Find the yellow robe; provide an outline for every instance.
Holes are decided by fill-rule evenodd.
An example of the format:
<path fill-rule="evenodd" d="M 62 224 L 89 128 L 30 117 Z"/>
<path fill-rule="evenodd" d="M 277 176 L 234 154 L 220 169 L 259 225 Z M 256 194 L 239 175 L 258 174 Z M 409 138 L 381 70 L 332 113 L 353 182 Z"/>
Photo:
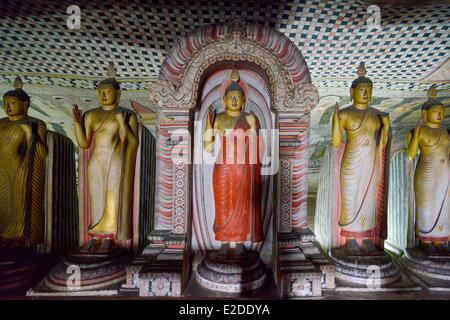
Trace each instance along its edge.
<path fill-rule="evenodd" d="M 416 167 L 414 179 L 415 200 L 416 212 L 416 232 L 418 237 L 424 240 L 437 241 L 448 241 L 450 236 L 450 162 L 449 157 L 450 137 L 446 130 L 441 128 L 439 131 L 437 142 L 432 145 L 427 146 L 422 143 L 420 145 L 421 153 Z"/>
<path fill-rule="evenodd" d="M 30 247 L 42 243 L 44 239 L 45 220 L 44 211 L 44 204 L 45 182 L 47 149 L 46 142 L 47 129 L 44 122 L 27 116 L 23 119 L 18 121 L 11 121 L 7 118 L 0 119 L 0 135 L 1 139 L 0 148 L 0 239 L 8 241 L 17 241 L 26 247 Z M 19 124 L 24 122 L 32 124 L 34 134 L 29 147 L 25 135 Z"/>
<path fill-rule="evenodd" d="M 380 143 L 381 121 L 377 110 L 369 107 L 363 115 L 361 121 L 354 120 L 359 123 L 350 129 L 346 129 L 347 139 L 340 169 L 341 212 L 339 220 L 339 225 L 341 228 L 341 234 L 352 238 L 379 237 L 384 227 L 382 220 L 382 216 L 384 197 L 385 148 Z M 348 112 L 354 109 L 344 109 L 343 112 Z"/>
<path fill-rule="evenodd" d="M 88 237 L 111 237 L 116 240 L 127 240 L 131 238 L 131 228 L 134 173 L 138 145 L 127 138 L 122 142 L 119 136 L 118 124 L 114 117 L 115 113 L 121 111 L 127 114 L 127 123 L 132 111 L 120 107 L 116 110 L 106 111 L 100 108 L 88 111 L 85 116 L 85 120 L 91 112 L 99 121 L 94 129 L 92 139 L 89 148 L 81 151 L 81 184 L 88 195 L 84 204 L 84 211 L 88 213 Z"/>

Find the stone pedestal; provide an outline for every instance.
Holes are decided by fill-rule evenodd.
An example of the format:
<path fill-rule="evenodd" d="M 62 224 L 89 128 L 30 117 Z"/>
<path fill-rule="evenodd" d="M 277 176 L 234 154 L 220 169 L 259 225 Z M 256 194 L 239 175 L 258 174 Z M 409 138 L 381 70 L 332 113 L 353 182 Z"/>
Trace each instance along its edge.
<path fill-rule="evenodd" d="M 125 281 L 126 277 L 125 267 L 131 262 L 127 250 L 115 244 L 111 249 L 103 252 L 99 250 L 88 252 L 83 247 L 55 266 L 49 274 L 34 288 L 27 293 L 28 296 L 104 296 L 117 295 L 119 286 Z"/>
<path fill-rule="evenodd" d="M 199 284 L 208 289 L 216 291 L 232 293 L 237 293 L 259 289 L 263 285 L 266 275 L 266 269 L 257 252 L 253 251 L 246 251 L 241 254 L 236 254 L 231 251 L 227 254 L 222 254 L 217 251 L 212 251 L 207 253 L 204 259 L 198 266 L 196 272 L 196 278 Z"/>
<path fill-rule="evenodd" d="M 18 294 L 22 294 L 33 285 L 36 284 L 36 280 L 45 275 L 45 273 L 53 266 L 54 260 L 53 258 L 46 254 L 42 255 L 37 254 L 32 251 L 18 247 L 16 248 L 1 248 L 0 263 L 0 295 L 4 296 Z"/>
<path fill-rule="evenodd" d="M 322 296 L 322 289 L 331 289 L 335 288 L 335 267 L 328 260 L 324 254 L 315 242 L 314 234 L 308 229 L 304 228 L 293 232 L 279 234 L 279 256 L 281 276 L 281 289 L 283 297 L 290 298 L 318 296 Z"/>
<path fill-rule="evenodd" d="M 319 270 L 314 270 L 311 272 L 304 272 L 306 271 L 298 272 L 292 271 L 294 272 L 285 273 L 282 280 L 282 284 L 283 296 L 287 298 L 306 297 L 322 296 L 321 287 L 321 274 Z"/>
<path fill-rule="evenodd" d="M 122 295 L 133 296 L 177 297 L 180 297 L 183 292 L 189 272 L 190 261 L 186 251 L 186 235 L 174 234 L 168 231 L 160 231 L 156 230 L 151 233 L 148 238 L 149 243 L 143 250 L 141 255 L 132 262 L 126 269 L 126 283 L 122 285 L 118 292 Z"/>
<path fill-rule="evenodd" d="M 421 282 L 427 287 L 432 290 L 450 291 L 450 254 L 440 254 L 430 255 L 417 248 L 407 248 L 402 258 L 402 262 L 406 269 L 414 274 L 418 279 Z"/>
<path fill-rule="evenodd" d="M 342 248 L 334 248 L 330 250 L 330 256 L 332 260 L 336 265 L 336 277 L 341 280 L 365 287 L 372 287 L 387 285 L 400 279 L 400 273 L 397 267 L 389 255 L 384 252 L 377 252 L 380 254 L 374 255 L 350 255 Z"/>

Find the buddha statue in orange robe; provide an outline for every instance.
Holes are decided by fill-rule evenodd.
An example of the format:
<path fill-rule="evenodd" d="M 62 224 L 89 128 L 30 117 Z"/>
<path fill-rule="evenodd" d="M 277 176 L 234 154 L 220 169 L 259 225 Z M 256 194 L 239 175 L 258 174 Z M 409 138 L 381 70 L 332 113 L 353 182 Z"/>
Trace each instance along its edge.
<path fill-rule="evenodd" d="M 246 97 L 243 88 L 239 84 L 239 74 L 237 70 L 233 70 L 231 74 L 231 83 L 225 91 L 224 101 L 225 111 L 216 116 L 211 110 L 208 115 L 204 136 L 204 150 L 213 153 L 216 135 L 220 138 L 221 145 L 213 172 L 213 183 L 215 210 L 215 218 L 214 225 L 215 239 L 222 243 L 220 252 L 227 252 L 230 247 L 235 248 L 237 253 L 244 253 L 244 241 L 258 242 L 262 241 L 262 223 L 260 199 L 261 181 L 261 165 L 259 158 L 261 144 L 258 137 L 259 121 L 253 113 L 247 113 L 243 111 Z"/>

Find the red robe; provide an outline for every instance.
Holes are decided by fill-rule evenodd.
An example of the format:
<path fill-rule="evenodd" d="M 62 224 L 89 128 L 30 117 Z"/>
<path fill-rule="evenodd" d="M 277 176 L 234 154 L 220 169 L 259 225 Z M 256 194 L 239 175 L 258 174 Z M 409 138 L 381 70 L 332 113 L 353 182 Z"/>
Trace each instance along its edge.
<path fill-rule="evenodd" d="M 215 239 L 224 242 L 242 242 L 248 240 L 252 242 L 258 242 L 262 241 L 262 225 L 261 202 L 260 196 L 261 192 L 261 163 L 259 157 L 261 144 L 259 135 L 256 135 L 256 139 L 250 139 L 247 133 L 245 137 L 245 161 L 238 161 L 238 152 L 243 152 L 235 145 L 234 150 L 227 151 L 226 135 L 222 136 L 222 146 L 213 171 L 213 183 L 215 207 L 215 221 L 214 225 Z M 251 128 L 246 119 L 246 114 L 242 113 L 235 125 L 234 130 L 241 129 L 245 132 Z M 252 144 L 255 153 L 250 152 Z M 259 129 L 259 125 L 257 121 L 257 129 Z M 250 161 L 250 157 L 255 160 Z"/>

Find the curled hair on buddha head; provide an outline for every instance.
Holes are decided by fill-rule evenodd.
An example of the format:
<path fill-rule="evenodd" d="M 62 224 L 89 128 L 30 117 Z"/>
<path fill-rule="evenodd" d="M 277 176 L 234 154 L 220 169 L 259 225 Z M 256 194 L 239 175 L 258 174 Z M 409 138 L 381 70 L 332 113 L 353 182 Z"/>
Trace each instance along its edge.
<path fill-rule="evenodd" d="M 120 90 L 120 86 L 119 82 L 115 79 L 116 73 L 115 67 L 113 62 L 109 62 L 108 68 L 107 71 L 107 79 L 103 80 L 100 82 L 98 87 L 100 87 L 102 85 L 112 85 L 115 90 Z"/>
<path fill-rule="evenodd" d="M 428 99 L 422 106 L 422 111 L 424 111 L 429 109 L 434 106 L 444 106 L 443 102 L 442 104 L 437 98 L 436 100 L 437 94 L 437 90 L 435 85 L 434 84 L 428 89 L 427 93 Z"/>
<path fill-rule="evenodd" d="M 17 76 L 14 81 L 13 85 L 15 89 L 7 92 L 3 95 L 3 98 L 10 97 L 15 97 L 19 99 L 20 101 L 25 102 L 30 102 L 30 98 L 28 94 L 22 89 L 23 85 L 23 83 L 20 77 L 18 76 Z"/>
<path fill-rule="evenodd" d="M 365 65 L 362 61 L 359 65 L 357 73 L 359 77 L 352 82 L 351 87 L 352 89 L 356 88 L 359 84 L 369 84 L 373 87 L 373 83 L 369 78 L 365 77 L 366 71 Z"/>
<path fill-rule="evenodd" d="M 230 75 L 231 83 L 226 89 L 225 92 L 225 96 L 229 91 L 233 91 L 233 90 L 242 92 L 244 95 L 244 90 L 239 84 L 240 77 L 239 73 L 237 69 L 233 69 Z"/>

